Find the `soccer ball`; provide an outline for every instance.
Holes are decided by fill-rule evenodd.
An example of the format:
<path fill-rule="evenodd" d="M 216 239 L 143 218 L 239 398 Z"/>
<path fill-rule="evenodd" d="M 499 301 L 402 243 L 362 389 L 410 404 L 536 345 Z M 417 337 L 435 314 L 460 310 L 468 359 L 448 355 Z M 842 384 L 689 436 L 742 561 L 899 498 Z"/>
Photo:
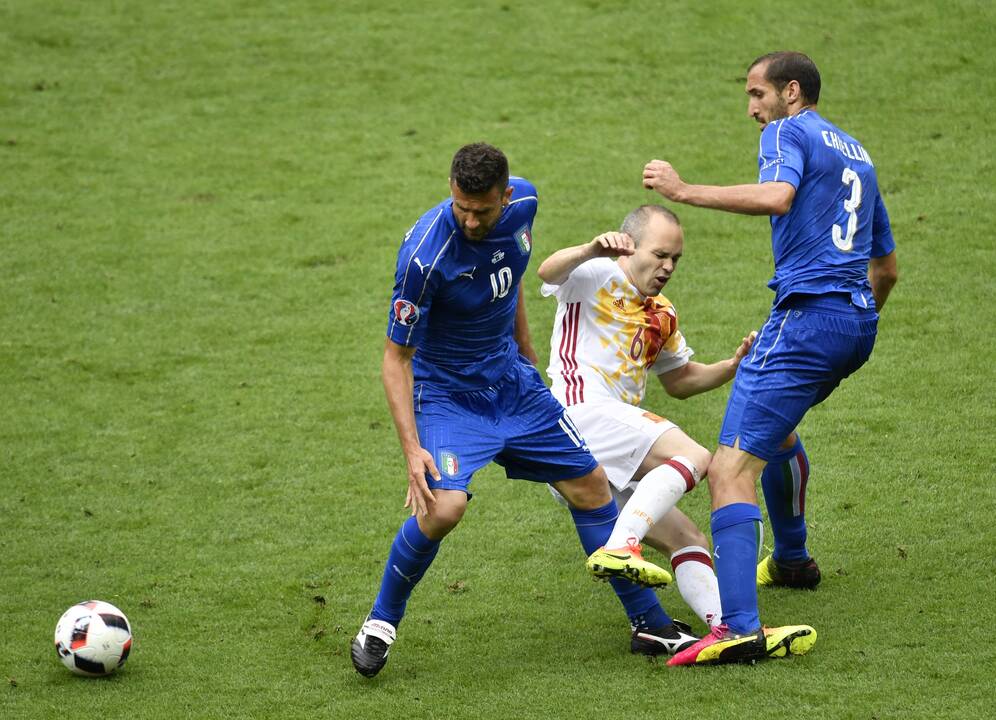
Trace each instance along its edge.
<path fill-rule="evenodd" d="M 57 624 L 54 636 L 55 647 L 59 657 L 65 666 L 74 673 L 90 677 L 108 675 L 125 663 L 132 645 L 132 636 L 129 622 L 121 611 L 109 603 L 97 600 L 90 600 L 74 605 L 62 615 Z"/>

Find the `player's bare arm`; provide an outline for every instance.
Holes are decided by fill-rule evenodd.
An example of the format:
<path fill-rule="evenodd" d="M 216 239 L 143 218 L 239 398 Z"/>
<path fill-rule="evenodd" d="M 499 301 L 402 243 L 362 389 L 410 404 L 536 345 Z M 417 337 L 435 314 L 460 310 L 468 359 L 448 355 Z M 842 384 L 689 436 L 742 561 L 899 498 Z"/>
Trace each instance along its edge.
<path fill-rule="evenodd" d="M 518 296 L 513 334 L 515 340 L 519 348 L 520 353 L 530 361 L 534 366 L 539 365 L 539 359 L 535 350 L 532 345 L 525 305 L 525 301 L 524 288 L 520 282 L 518 290 Z"/>
<path fill-rule="evenodd" d="M 757 335 L 756 330 L 745 336 L 731 358 L 710 364 L 699 363 L 693 361 L 673 370 L 658 376 L 668 395 L 678 399 L 684 399 L 716 388 L 728 382 L 733 378 L 740 363 L 750 350 Z"/>
<path fill-rule="evenodd" d="M 428 514 L 428 508 L 436 502 L 425 479 L 426 471 L 438 480 L 440 475 L 432 457 L 420 444 L 415 423 L 413 403 L 413 374 L 411 362 L 416 349 L 398 344 L 388 339 L 386 343 L 382 367 L 382 378 L 389 407 L 407 463 L 408 485 L 405 507 L 410 507 L 413 515 L 424 516 Z"/>
<path fill-rule="evenodd" d="M 790 210 L 795 196 L 795 186 L 785 182 L 769 182 L 728 186 L 698 185 L 685 183 L 670 163 L 662 160 L 653 160 L 645 166 L 643 174 L 643 185 L 646 189 L 654 190 L 669 200 L 695 206 L 749 215 L 784 215 Z"/>
<path fill-rule="evenodd" d="M 628 234 L 617 232 L 606 232 L 597 236 L 587 243 L 562 249 L 549 256 L 538 268 L 538 274 L 544 282 L 554 285 L 561 285 L 575 269 L 585 262 L 600 257 L 617 257 L 633 254 L 635 250 L 633 241 Z"/>
<path fill-rule="evenodd" d="M 893 287 L 898 279 L 898 270 L 896 252 L 893 251 L 883 257 L 871 258 L 869 265 L 868 278 L 871 286 L 877 310 L 881 311 Z"/>

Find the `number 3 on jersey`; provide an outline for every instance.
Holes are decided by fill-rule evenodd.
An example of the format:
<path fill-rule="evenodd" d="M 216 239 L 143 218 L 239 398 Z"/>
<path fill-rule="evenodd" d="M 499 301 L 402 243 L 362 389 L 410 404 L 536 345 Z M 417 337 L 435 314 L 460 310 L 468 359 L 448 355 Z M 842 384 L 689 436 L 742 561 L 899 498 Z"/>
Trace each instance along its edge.
<path fill-rule="evenodd" d="M 492 302 L 507 296 L 512 284 L 512 272 L 509 266 L 504 266 L 499 269 L 497 273 L 491 273 L 490 280 L 492 286 L 493 292 Z"/>
<path fill-rule="evenodd" d="M 842 181 L 845 186 L 851 185 L 851 196 L 843 201 L 843 207 L 848 216 L 846 234 L 842 231 L 841 226 L 835 224 L 832 229 L 832 237 L 834 245 L 843 252 L 850 252 L 853 248 L 853 240 L 856 233 L 858 222 L 857 211 L 861 204 L 861 181 L 858 175 L 850 168 L 845 168 L 842 175 Z"/>

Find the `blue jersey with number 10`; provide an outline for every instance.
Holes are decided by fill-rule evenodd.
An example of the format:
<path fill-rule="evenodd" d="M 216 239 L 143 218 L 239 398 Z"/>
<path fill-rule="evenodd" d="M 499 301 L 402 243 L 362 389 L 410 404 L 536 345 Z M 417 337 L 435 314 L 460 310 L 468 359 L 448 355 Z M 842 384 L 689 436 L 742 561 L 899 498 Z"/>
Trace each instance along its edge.
<path fill-rule="evenodd" d="M 874 303 L 867 276 L 869 258 L 885 256 L 895 248 L 887 213 L 879 192 L 875 168 L 869 155 L 856 140 L 810 109 L 771 123 L 762 131 L 759 154 L 759 182 L 783 181 L 796 187 L 796 194 L 789 213 L 771 218 L 775 273 L 768 285 L 776 292 L 775 307 L 792 294 L 815 295 L 838 292 L 848 293 L 858 307 L 873 307 Z"/>
<path fill-rule="evenodd" d="M 465 238 L 454 216 L 451 197 L 424 214 L 408 233 L 399 250 L 387 335 L 394 343 L 417 348 L 413 361 L 414 380 L 452 391 L 479 390 L 496 384 L 518 358 L 518 347 L 513 338 L 518 284 L 527 265 L 532 247 L 531 229 L 537 206 L 536 190 L 530 182 L 514 176 L 508 181 L 513 190 L 509 204 L 504 209 L 497 224 L 483 240 L 473 241 Z"/>

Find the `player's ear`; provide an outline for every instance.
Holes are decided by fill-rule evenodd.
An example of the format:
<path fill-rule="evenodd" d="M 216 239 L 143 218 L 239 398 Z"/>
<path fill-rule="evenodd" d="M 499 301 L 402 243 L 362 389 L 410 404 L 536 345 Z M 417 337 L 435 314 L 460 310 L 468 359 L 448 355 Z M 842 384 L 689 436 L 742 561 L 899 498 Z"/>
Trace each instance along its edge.
<path fill-rule="evenodd" d="M 511 199 L 513 191 L 513 187 L 510 185 L 506 187 L 506 188 L 502 198 L 502 206 L 504 207 L 508 205 Z"/>
<path fill-rule="evenodd" d="M 786 98 L 787 102 L 792 103 L 801 99 L 801 87 L 797 80 L 790 80 L 785 88 Z"/>

